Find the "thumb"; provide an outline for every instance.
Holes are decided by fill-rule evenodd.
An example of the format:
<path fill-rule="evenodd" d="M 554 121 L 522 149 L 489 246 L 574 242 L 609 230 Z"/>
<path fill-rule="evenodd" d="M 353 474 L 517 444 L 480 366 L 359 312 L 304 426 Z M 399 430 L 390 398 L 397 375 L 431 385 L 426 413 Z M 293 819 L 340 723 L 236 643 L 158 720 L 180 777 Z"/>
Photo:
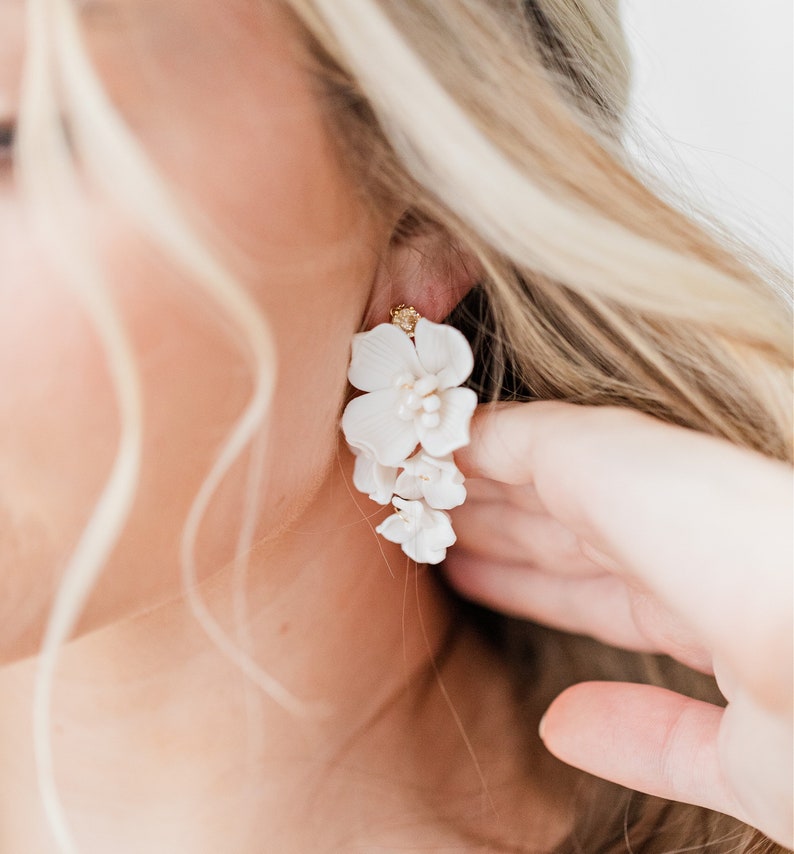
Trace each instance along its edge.
<path fill-rule="evenodd" d="M 765 738 L 766 725 L 753 738 L 752 767 L 742 766 L 739 776 L 731 779 L 726 769 L 733 764 L 724 757 L 725 742 L 725 709 L 650 685 L 592 682 L 575 685 L 563 692 L 551 705 L 541 723 L 541 737 L 550 752 L 568 764 L 631 789 L 667 799 L 698 805 L 732 816 L 759 829 L 785 846 L 792 843 L 791 785 L 788 779 L 781 793 L 774 766 L 789 764 L 777 761 L 781 746 L 772 738 Z"/>

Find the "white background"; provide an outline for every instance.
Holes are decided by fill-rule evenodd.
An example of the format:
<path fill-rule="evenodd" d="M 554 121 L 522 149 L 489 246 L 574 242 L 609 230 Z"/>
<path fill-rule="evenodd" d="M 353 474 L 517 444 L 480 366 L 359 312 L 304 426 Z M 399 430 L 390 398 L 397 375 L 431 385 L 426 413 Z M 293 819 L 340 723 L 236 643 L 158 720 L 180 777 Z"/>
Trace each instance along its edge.
<path fill-rule="evenodd" d="M 791 0 L 621 0 L 621 10 L 634 61 L 632 112 L 644 153 L 662 173 L 700 195 L 721 219 L 788 269 L 792 267 L 792 135 L 794 104 L 792 80 L 792 48 L 794 21 Z"/>

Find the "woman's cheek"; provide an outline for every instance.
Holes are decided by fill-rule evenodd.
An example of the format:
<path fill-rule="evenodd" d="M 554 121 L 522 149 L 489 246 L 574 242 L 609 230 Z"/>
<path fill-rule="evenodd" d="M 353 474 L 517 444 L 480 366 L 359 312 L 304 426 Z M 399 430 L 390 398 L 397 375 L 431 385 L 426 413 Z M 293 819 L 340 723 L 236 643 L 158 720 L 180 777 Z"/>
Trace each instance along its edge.
<path fill-rule="evenodd" d="M 224 234 L 242 284 L 272 327 L 278 358 L 256 537 L 278 532 L 315 493 L 334 458 L 350 340 L 363 317 L 387 224 L 372 221 L 326 138 L 327 130 L 309 86 L 295 71 L 287 46 L 275 42 L 263 52 L 258 35 L 236 60 L 240 67 L 207 70 L 200 102 L 190 98 L 198 59 L 140 105 L 142 143 L 182 195 Z M 33 653 L 66 562 L 83 532 L 111 470 L 120 432 L 115 394 L 98 334 L 45 251 L 28 237 L 13 196 L 0 191 L 0 538 L 0 593 L 0 656 L 11 647 Z M 88 203 L 84 222 L 70 223 L 80 235 L 90 235 L 137 367 L 144 413 L 142 460 L 130 518 L 89 599 L 79 630 L 87 631 L 180 594 L 179 544 L 190 507 L 253 388 L 246 344 L 202 288 L 134 237 L 140 225 L 113 219 L 100 203 Z M 198 570 L 204 578 L 232 559 L 241 520 L 249 455 L 244 454 L 221 485 L 200 532 Z M 122 50 L 96 51 L 103 80 L 126 79 L 134 93 L 142 85 Z M 256 90 L 229 96 L 254 60 L 259 63 Z M 128 103 L 124 88 L 109 86 L 123 107 Z M 157 135 L 172 127 L 180 140 Z M 256 109 L 240 109 L 239 98 Z"/>
<path fill-rule="evenodd" d="M 46 613 L 66 558 L 75 546 L 111 464 L 117 435 L 115 406 L 99 341 L 73 297 L 62 285 L 43 248 L 31 238 L 20 217 L 5 197 L 0 205 L 0 256 L 4 262 L 0 283 L 0 509 L 0 655 Z"/>
<path fill-rule="evenodd" d="M 0 507 L 3 547 L 0 557 L 0 587 L 9 594 L 0 598 L 0 660 L 34 653 L 60 578 L 110 473 L 120 433 L 115 395 L 98 334 L 56 268 L 41 261 L 47 254 L 10 228 L 3 228 L 8 274 L 0 285 Z M 142 460 L 132 510 L 121 538 L 104 567 L 77 629 L 81 633 L 172 599 L 180 590 L 179 548 L 186 517 L 216 457 L 253 390 L 245 342 L 232 334 L 202 290 L 129 236 L 129 229 L 105 224 L 98 232 L 97 256 L 102 260 L 104 282 L 121 318 L 138 372 L 144 412 Z M 358 255 L 320 269 L 280 271 L 280 287 L 262 291 L 262 310 L 271 322 L 278 356 L 277 381 L 272 402 L 257 538 L 276 534 L 310 499 L 334 458 L 338 412 L 344 392 L 349 339 L 356 324 L 369 270 Z M 243 509 L 248 458 L 245 454 L 228 475 L 211 504 L 199 540 L 199 577 L 206 577 L 232 560 Z"/>
<path fill-rule="evenodd" d="M 4 205 L 0 229 L 4 274 L 0 282 L 0 534 L 0 658 L 33 652 L 67 561 L 83 533 L 112 468 L 120 433 L 115 393 L 100 339 L 76 295 L 64 282 L 63 276 L 9 205 Z M 142 460 L 131 517 L 90 601 L 81 630 L 147 607 L 178 592 L 177 556 L 180 533 L 190 505 L 230 424 L 243 405 L 250 387 L 243 360 L 207 311 L 196 310 L 200 301 L 161 265 L 140 260 L 147 255 L 115 239 L 104 265 L 104 279 L 127 333 L 131 354 L 138 369 L 144 413 Z M 224 544 L 218 542 L 208 561 L 220 560 Z"/>

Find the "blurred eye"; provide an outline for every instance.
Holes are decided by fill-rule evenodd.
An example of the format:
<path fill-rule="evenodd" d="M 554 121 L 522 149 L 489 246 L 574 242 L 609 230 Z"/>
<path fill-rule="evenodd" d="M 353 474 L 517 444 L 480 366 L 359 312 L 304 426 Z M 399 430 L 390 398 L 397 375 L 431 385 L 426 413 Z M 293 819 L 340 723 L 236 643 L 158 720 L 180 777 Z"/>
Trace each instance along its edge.
<path fill-rule="evenodd" d="M 16 132 L 16 127 L 14 122 L 10 121 L 0 121 L 0 164 L 10 163 L 13 149 Z"/>

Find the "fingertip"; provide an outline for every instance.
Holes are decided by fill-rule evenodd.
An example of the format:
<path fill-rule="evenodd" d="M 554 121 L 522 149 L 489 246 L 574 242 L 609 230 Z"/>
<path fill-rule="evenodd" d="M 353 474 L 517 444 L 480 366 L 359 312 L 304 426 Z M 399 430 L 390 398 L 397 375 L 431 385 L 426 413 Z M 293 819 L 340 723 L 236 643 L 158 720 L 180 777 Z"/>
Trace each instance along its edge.
<path fill-rule="evenodd" d="M 565 689 L 551 702 L 541 720 L 540 737 L 544 744 L 551 753 L 561 760 L 580 767 L 582 752 L 590 750 L 593 740 L 593 727 L 600 729 L 598 725 L 600 720 L 611 716 L 607 707 L 612 698 L 609 692 L 609 684 L 593 681 L 575 684 Z M 604 738 L 605 733 L 602 729 L 599 737 Z"/>
<path fill-rule="evenodd" d="M 483 453 L 484 440 L 488 430 L 488 421 L 495 413 L 504 408 L 517 405 L 505 402 L 493 402 L 479 405 L 474 412 L 470 425 L 470 440 L 469 444 L 455 451 L 453 456 L 458 467 L 465 477 L 472 478 L 488 476 L 487 466 L 484 466 Z"/>
<path fill-rule="evenodd" d="M 586 408 L 559 401 L 533 401 L 527 402 L 504 401 L 480 405 L 473 416 L 470 428 L 470 445 L 455 452 L 456 463 L 466 477 L 484 477 L 510 484 L 527 483 L 531 480 L 533 451 L 538 441 L 556 437 L 559 432 L 557 426 L 562 418 L 563 425 L 573 418 L 579 418 Z"/>
<path fill-rule="evenodd" d="M 465 478 L 474 478 L 479 476 L 471 443 L 468 445 L 453 452 L 453 456 L 454 462 Z M 469 429 L 473 434 L 474 425 Z"/>
<path fill-rule="evenodd" d="M 512 416 L 516 411 L 536 404 L 503 401 L 478 405 L 473 416 L 470 427 L 470 444 L 454 452 L 454 457 L 459 468 L 466 478 L 489 478 L 497 480 L 504 480 L 504 472 L 509 470 L 514 466 L 521 443 L 516 443 L 513 433 Z M 504 456 L 509 457 L 509 462 L 505 465 Z"/>
<path fill-rule="evenodd" d="M 551 701 L 544 715 L 545 719 L 554 721 L 561 716 L 564 720 L 570 710 L 570 703 L 571 699 L 576 700 L 577 689 L 592 683 L 578 683 L 566 688 Z"/>

